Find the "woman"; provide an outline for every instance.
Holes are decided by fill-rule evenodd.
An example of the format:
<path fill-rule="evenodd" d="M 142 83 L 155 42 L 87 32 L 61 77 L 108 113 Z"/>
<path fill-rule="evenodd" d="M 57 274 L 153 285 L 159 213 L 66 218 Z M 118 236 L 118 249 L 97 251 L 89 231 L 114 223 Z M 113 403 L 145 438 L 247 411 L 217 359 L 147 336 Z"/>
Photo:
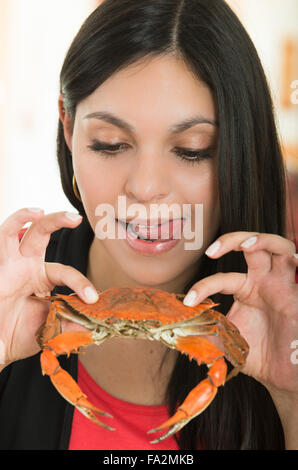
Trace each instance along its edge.
<path fill-rule="evenodd" d="M 21 210 L 9 217 L 1 226 L 1 313 L 0 436 L 1 448 L 68 449 L 82 448 L 123 449 L 127 448 L 208 449 L 297 449 L 298 368 L 293 359 L 293 348 L 298 337 L 298 293 L 294 278 L 297 262 L 294 243 L 285 237 L 285 175 L 268 86 L 256 50 L 240 22 L 223 0 L 106 0 L 86 21 L 71 45 L 61 70 L 61 94 L 59 98 L 58 158 L 64 192 L 82 217 L 63 213 L 45 215 L 42 210 Z M 41 376 L 38 345 L 35 340 L 35 332 L 45 320 L 49 305 L 28 297 L 53 292 L 76 293 L 88 304 L 97 300 L 97 292 L 112 287 L 142 285 L 161 288 L 167 291 L 188 294 L 184 301 L 188 305 L 196 305 L 209 296 L 238 328 L 251 347 L 243 372 L 220 388 L 212 404 L 177 434 L 153 446 L 145 433 L 145 411 L 149 410 L 151 429 L 162 423 L 167 404 L 171 415 L 188 393 L 206 374 L 206 368 L 158 342 L 112 338 L 99 346 L 90 346 L 82 357 L 59 358 L 62 366 L 77 380 L 92 402 L 99 392 L 116 415 L 122 405 L 133 417 L 118 416 L 119 429 L 113 433 L 90 422 L 58 395 L 48 379 Z M 128 208 L 137 202 L 149 210 L 152 204 L 203 206 L 203 245 L 193 250 L 184 250 L 183 238 L 168 249 L 148 248 L 139 250 L 127 232 L 125 240 L 94 236 L 99 218 L 96 211 L 99 204 L 108 204 L 115 209 L 116 226 L 123 227 L 118 211 L 118 196 L 125 196 Z M 137 226 L 142 236 L 156 221 L 148 218 Z M 27 221 L 33 222 L 18 246 L 17 233 Z M 63 331 L 73 330 L 77 325 L 63 321 Z"/>

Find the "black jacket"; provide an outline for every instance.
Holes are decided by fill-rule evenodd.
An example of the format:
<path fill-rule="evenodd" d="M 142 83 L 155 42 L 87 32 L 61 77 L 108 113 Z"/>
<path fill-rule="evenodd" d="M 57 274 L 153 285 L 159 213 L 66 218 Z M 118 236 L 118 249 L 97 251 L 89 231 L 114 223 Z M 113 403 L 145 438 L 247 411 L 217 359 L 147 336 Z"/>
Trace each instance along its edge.
<path fill-rule="evenodd" d="M 0 450 L 47 450 L 68 449 L 71 431 L 74 407 L 61 397 L 52 384 L 48 376 L 43 376 L 41 372 L 40 353 L 32 357 L 18 361 L 5 368 L 0 374 Z M 88 222 L 84 219 L 82 223 L 75 229 L 64 228 L 52 234 L 46 253 L 46 261 L 61 263 L 75 267 L 86 276 L 89 248 L 94 236 L 93 232 Z M 73 354 L 67 360 L 66 356 L 59 356 L 60 365 L 66 370 L 77 380 L 77 355 Z M 56 287 L 51 293 L 71 294 L 73 291 L 67 287 Z"/>

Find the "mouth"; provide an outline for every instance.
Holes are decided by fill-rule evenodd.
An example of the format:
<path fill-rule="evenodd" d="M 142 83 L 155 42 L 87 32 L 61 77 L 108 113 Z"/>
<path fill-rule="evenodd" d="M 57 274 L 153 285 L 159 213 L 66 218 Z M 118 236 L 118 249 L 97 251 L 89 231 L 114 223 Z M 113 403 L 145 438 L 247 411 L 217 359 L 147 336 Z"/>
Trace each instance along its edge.
<path fill-rule="evenodd" d="M 141 220 L 139 226 L 134 220 L 134 223 L 123 221 L 119 219 L 116 219 L 117 223 L 121 226 L 124 231 L 125 228 L 125 244 L 134 252 L 146 256 L 158 256 L 166 253 L 175 248 L 181 240 L 181 232 L 183 225 L 183 219 L 168 220 L 160 224 L 154 225 L 141 225 Z M 154 222 L 151 219 L 151 224 Z"/>
<path fill-rule="evenodd" d="M 142 240 L 151 243 L 155 242 L 159 239 L 158 234 L 160 232 L 160 228 L 162 224 L 148 226 L 148 225 L 133 224 L 129 222 L 123 222 L 122 220 L 118 219 L 118 223 L 119 221 L 125 228 L 126 232 L 131 234 L 132 235 L 138 240 Z M 151 237 L 153 238 L 148 238 Z"/>
<path fill-rule="evenodd" d="M 173 240 L 177 227 L 181 225 L 182 219 L 172 219 L 162 223 L 153 225 L 143 225 L 134 223 L 134 224 L 117 219 L 120 224 L 124 227 L 127 233 L 132 235 L 136 239 L 142 240 L 149 243 L 153 243 L 159 241 L 166 241 Z M 163 237 L 166 230 L 166 237 L 167 238 Z"/>

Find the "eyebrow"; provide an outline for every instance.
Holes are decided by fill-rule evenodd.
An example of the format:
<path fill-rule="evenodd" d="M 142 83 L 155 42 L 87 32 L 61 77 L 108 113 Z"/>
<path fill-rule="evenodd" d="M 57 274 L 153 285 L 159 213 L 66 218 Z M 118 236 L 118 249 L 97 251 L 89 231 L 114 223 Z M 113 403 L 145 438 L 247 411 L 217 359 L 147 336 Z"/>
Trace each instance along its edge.
<path fill-rule="evenodd" d="M 95 119 L 102 120 L 132 133 L 136 133 L 136 129 L 124 120 L 109 112 L 99 111 L 87 115 L 82 119 Z M 216 127 L 220 124 L 218 122 L 199 115 L 193 117 L 176 124 L 172 125 L 168 130 L 170 134 L 177 134 L 182 132 L 198 124 L 210 124 Z"/>

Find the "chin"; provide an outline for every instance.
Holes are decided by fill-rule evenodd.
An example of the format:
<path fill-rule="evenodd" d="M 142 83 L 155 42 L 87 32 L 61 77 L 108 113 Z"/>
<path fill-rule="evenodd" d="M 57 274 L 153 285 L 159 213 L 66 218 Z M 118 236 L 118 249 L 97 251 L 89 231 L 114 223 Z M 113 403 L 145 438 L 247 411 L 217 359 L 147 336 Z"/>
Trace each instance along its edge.
<path fill-rule="evenodd" d="M 143 270 L 139 270 L 132 272 L 125 271 L 127 278 L 131 279 L 132 282 L 137 284 L 141 286 L 145 286 L 155 288 L 163 288 L 162 285 L 168 285 L 174 281 L 181 274 L 180 269 L 178 273 L 172 271 L 170 272 L 160 272 L 160 270 L 151 270 L 146 268 L 146 273 L 144 269 Z"/>

